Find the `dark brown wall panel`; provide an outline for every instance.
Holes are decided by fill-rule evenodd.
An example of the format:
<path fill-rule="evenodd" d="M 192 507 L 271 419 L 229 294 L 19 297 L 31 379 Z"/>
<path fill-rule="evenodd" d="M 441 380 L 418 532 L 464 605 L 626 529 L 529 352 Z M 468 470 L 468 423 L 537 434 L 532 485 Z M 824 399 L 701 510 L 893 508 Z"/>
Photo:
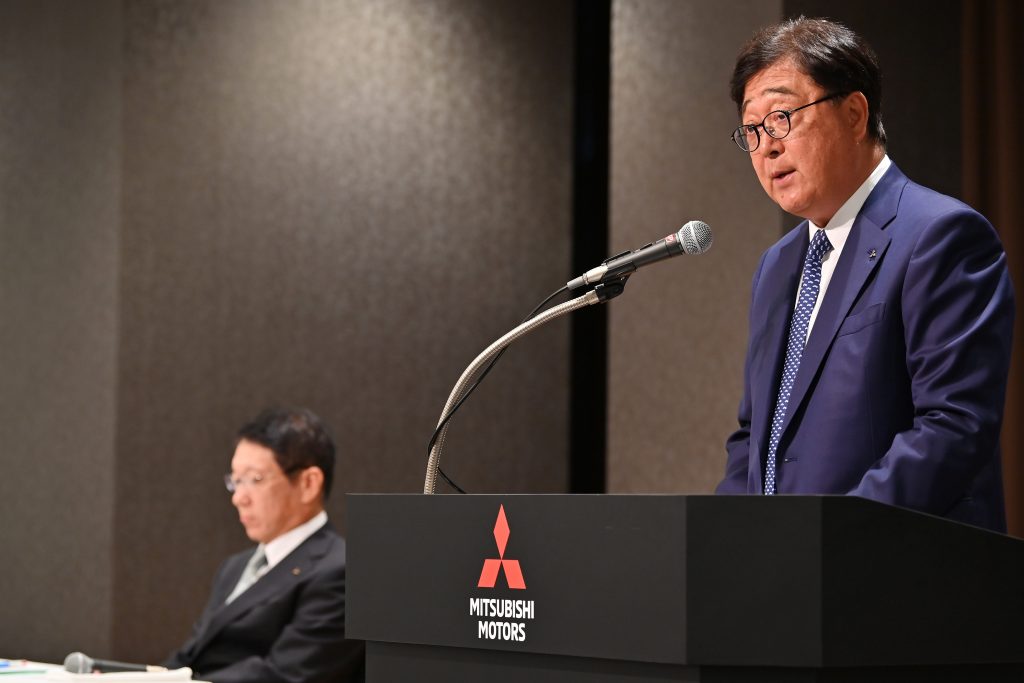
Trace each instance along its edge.
<path fill-rule="evenodd" d="M 73 649 L 101 651 L 109 648 L 113 597 L 114 435 L 116 416 L 117 279 L 120 170 L 120 11 L 116 2 L 11 1 L 0 3 L 0 378 L 0 604 L 0 640 L 5 656 L 54 659 Z"/>
<path fill-rule="evenodd" d="M 727 90 L 737 49 L 758 26 L 778 20 L 782 4 L 758 0 L 721 2 L 619 1 L 613 4 L 611 219 L 611 253 L 635 247 L 674 231 L 689 219 L 704 219 L 713 229 L 714 245 L 707 255 L 678 258 L 643 271 L 631 279 L 624 295 L 610 304 L 608 487 L 613 492 L 710 492 L 724 470 L 724 438 L 734 427 L 740 389 L 751 278 L 761 252 L 779 237 L 780 214 L 756 181 L 749 160 L 728 138 L 738 119 Z"/>
<path fill-rule="evenodd" d="M 247 544 L 219 478 L 228 466 L 234 429 L 266 404 L 302 404 L 323 415 L 340 443 L 341 459 L 330 515 L 344 528 L 344 491 L 416 491 L 422 488 L 426 442 L 451 387 L 473 357 L 567 279 L 570 234 L 571 14 L 569 2 L 384 1 L 196 2 L 128 2 L 125 16 L 124 173 L 117 491 L 115 652 L 120 656 L 152 660 L 183 639 L 202 604 L 214 570 L 226 554 Z M 562 321 L 515 346 L 454 423 L 442 465 L 472 491 L 561 491 L 566 488 L 568 327 Z"/>

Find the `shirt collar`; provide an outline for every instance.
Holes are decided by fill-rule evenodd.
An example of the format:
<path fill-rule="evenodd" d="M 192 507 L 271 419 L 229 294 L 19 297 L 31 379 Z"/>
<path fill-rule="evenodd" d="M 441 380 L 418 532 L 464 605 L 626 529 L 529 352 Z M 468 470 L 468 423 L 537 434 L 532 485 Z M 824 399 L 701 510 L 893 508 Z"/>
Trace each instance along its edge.
<path fill-rule="evenodd" d="M 812 220 L 808 222 L 809 237 L 813 238 L 814 232 L 819 229 L 825 229 L 834 248 L 838 253 L 845 242 L 853 223 L 870 194 L 892 164 L 888 155 L 884 155 L 876 167 L 862 184 L 847 200 L 823 228 L 814 224 Z"/>
<path fill-rule="evenodd" d="M 322 510 L 309 520 L 292 529 L 263 545 L 267 560 L 268 569 L 273 567 L 284 559 L 301 544 L 327 523 L 327 513 Z"/>

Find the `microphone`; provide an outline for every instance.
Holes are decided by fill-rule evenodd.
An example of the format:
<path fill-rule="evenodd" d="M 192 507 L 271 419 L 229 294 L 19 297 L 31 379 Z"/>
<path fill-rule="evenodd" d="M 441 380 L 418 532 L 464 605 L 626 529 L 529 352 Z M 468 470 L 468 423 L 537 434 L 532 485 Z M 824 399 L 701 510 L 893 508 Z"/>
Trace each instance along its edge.
<path fill-rule="evenodd" d="M 100 673 L 123 672 L 151 672 L 168 671 L 165 667 L 128 663 L 98 659 L 94 659 L 80 652 L 73 652 L 64 659 L 64 669 L 71 673 Z"/>
<path fill-rule="evenodd" d="M 601 265 L 568 282 L 567 287 L 571 291 L 630 274 L 639 268 L 680 254 L 695 255 L 702 254 L 709 250 L 712 244 L 711 228 L 703 221 L 693 220 L 686 223 L 679 231 L 633 251 L 628 251 L 608 259 Z"/>

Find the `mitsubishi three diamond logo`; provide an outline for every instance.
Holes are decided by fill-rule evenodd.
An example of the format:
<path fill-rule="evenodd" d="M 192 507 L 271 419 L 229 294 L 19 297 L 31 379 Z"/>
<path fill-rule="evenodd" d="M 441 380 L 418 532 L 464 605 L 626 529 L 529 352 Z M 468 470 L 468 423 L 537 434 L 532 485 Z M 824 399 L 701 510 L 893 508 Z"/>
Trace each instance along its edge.
<path fill-rule="evenodd" d="M 522 589 L 526 588 L 521 568 L 518 560 L 503 558 L 510 532 L 503 506 L 501 504 L 493 531 L 498 551 L 499 559 L 485 559 L 478 583 L 478 588 L 495 588 L 499 572 L 504 571 L 506 582 L 510 589 Z"/>

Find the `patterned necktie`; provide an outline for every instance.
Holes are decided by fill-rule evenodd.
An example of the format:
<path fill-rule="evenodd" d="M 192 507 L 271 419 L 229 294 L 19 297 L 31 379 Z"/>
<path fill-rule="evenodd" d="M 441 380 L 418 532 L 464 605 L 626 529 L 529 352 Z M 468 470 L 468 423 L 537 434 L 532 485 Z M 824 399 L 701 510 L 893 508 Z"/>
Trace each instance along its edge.
<path fill-rule="evenodd" d="M 792 389 L 801 361 L 806 342 L 810 318 L 818 297 L 820 285 L 822 258 L 832 247 L 824 230 L 818 229 L 811 241 L 804 261 L 802 281 L 797 305 L 792 315 L 789 331 L 785 362 L 772 421 L 764 484 L 764 495 L 772 495 L 776 494 L 776 460 L 782 425 L 786 414 Z"/>
<path fill-rule="evenodd" d="M 229 604 L 250 587 L 261 577 L 268 563 L 263 547 L 258 547 L 247 563 L 238 582 L 231 593 L 226 600 L 224 604 Z"/>

